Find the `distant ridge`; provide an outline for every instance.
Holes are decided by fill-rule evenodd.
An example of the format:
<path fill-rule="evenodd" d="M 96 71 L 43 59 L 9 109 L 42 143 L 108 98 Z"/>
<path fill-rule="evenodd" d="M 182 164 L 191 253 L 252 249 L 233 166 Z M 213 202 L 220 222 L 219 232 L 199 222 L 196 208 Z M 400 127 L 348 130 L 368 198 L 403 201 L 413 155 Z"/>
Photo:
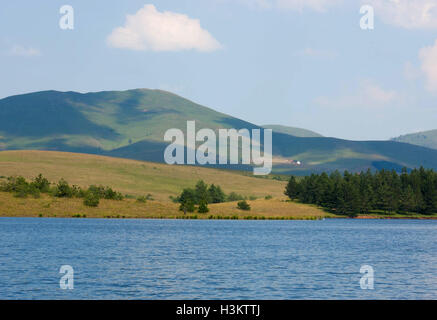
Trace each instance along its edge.
<path fill-rule="evenodd" d="M 323 137 L 323 136 L 313 131 L 305 129 L 294 127 L 279 125 L 263 125 L 262 127 L 267 129 L 271 129 L 276 132 L 281 133 L 287 134 L 298 137 Z"/>
<path fill-rule="evenodd" d="M 437 149 L 437 129 L 435 130 L 431 130 L 408 134 L 399 136 L 399 137 L 391 139 L 394 141 L 408 143 L 412 144 L 426 147 L 430 148 Z"/>
<path fill-rule="evenodd" d="M 196 129 L 207 128 L 217 130 L 221 128 L 249 129 L 261 129 L 261 127 L 201 105 L 179 96 L 162 90 L 136 89 L 124 91 L 110 91 L 86 93 L 49 91 L 30 93 L 8 97 L 0 100 L 0 150 L 48 150 L 87 153 L 158 162 L 163 162 L 163 153 L 168 143 L 163 141 L 164 133 L 171 128 L 178 128 L 185 132 L 187 120 L 196 120 Z M 354 172 L 370 169 L 394 169 L 399 171 L 404 166 L 410 168 L 422 166 L 437 169 L 437 150 L 394 141 L 352 141 L 322 137 L 301 137 L 281 132 L 276 128 L 273 134 L 273 171 L 277 173 L 307 174 L 313 172 L 340 170 L 348 170 Z M 226 166 L 233 169 L 249 169 L 239 166 Z"/>

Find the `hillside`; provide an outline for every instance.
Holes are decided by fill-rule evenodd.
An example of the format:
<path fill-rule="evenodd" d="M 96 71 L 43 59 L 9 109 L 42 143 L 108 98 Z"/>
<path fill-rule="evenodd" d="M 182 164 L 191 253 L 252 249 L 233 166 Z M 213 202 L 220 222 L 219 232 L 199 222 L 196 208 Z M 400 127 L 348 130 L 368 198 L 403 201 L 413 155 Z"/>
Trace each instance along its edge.
<path fill-rule="evenodd" d="M 392 139 L 393 141 L 409 143 L 412 144 L 426 147 L 434 149 L 437 149 L 437 130 L 429 130 L 431 131 L 426 131 L 415 133 L 403 135 L 400 136 Z"/>
<path fill-rule="evenodd" d="M 123 193 L 137 196 L 151 193 L 156 200 L 168 201 L 170 196 L 177 196 L 183 188 L 193 187 L 198 180 L 202 179 L 207 183 L 220 185 L 227 193 L 234 192 L 247 196 L 263 197 L 269 195 L 276 197 L 282 197 L 286 182 L 269 179 L 256 178 L 243 172 L 232 170 L 222 170 L 192 166 L 180 166 L 100 156 L 85 154 L 47 151 L 0 151 L 0 176 L 6 176 L 21 175 L 28 179 L 32 178 L 41 173 L 51 181 L 57 181 L 61 178 L 65 179 L 71 184 L 86 187 L 92 184 L 110 186 Z M 258 187 L 262 182 L 262 188 Z"/>
<path fill-rule="evenodd" d="M 83 206 L 83 200 L 76 198 L 54 198 L 44 194 L 39 198 L 18 198 L 9 193 L 0 192 L 0 216 L 18 216 L 71 217 L 82 216 L 100 218 L 107 217 L 118 218 L 176 218 L 184 216 L 177 205 L 170 200 L 168 196 L 177 196 L 185 187 L 192 187 L 199 179 L 203 179 L 206 183 L 220 185 L 226 193 L 235 192 L 247 196 L 253 196 L 259 199 L 249 201 L 252 211 L 241 211 L 236 208 L 236 201 L 209 205 L 210 210 L 208 214 L 196 214 L 199 218 L 224 218 L 237 217 L 241 219 L 252 218 L 308 219 L 333 216 L 313 206 L 295 203 L 285 202 L 283 193 L 286 182 L 270 179 L 256 178 L 243 172 L 212 169 L 190 166 L 178 166 L 83 154 L 46 151 L 1 151 L 0 156 L 0 182 L 10 175 L 22 175 L 29 180 L 41 173 L 53 183 L 64 177 L 70 184 L 86 187 L 92 184 L 110 186 L 115 190 L 132 196 L 121 201 L 103 199 L 97 208 Z M 145 195 L 151 193 L 153 200 L 141 203 L 130 197 Z M 267 200 L 263 198 L 270 194 L 274 199 Z"/>
<path fill-rule="evenodd" d="M 167 129 L 176 128 L 186 131 L 186 120 L 196 120 L 196 129 L 209 128 L 216 130 L 220 128 L 255 129 L 260 127 L 250 123 L 210 109 L 171 93 L 159 90 L 139 89 L 135 90 L 86 93 L 47 91 L 8 97 L 0 100 L 0 150 L 50 150 L 96 154 L 148 161 L 163 162 L 163 152 L 168 143 L 162 140 Z M 283 173 L 307 174 L 313 172 L 340 170 L 356 171 L 383 168 L 400 170 L 404 166 L 411 168 L 422 166 L 437 169 L 437 150 L 391 141 L 351 141 L 333 138 L 315 137 L 298 137 L 275 131 L 273 137 L 274 172 Z M 229 165 L 225 168 L 240 169 L 251 169 L 246 167 Z M 294 165 L 299 160 L 301 165 Z"/>
<path fill-rule="evenodd" d="M 164 134 L 169 128 L 178 128 L 185 131 L 187 120 L 195 120 L 199 128 L 205 127 L 215 129 L 220 128 L 245 127 L 249 129 L 256 126 L 204 107 L 171 93 L 159 90 L 136 89 L 136 90 L 86 93 L 47 91 L 14 96 L 0 100 L 0 135 L 6 148 L 11 149 L 47 148 L 52 149 L 64 148 L 69 149 L 88 149 L 96 152 L 116 149 L 144 140 L 162 143 Z"/>
<path fill-rule="evenodd" d="M 298 137 L 323 137 L 323 136 L 313 131 L 305 129 L 280 125 L 263 125 L 262 127 L 267 129 L 271 129 L 275 132 L 280 133 L 282 133 Z"/>

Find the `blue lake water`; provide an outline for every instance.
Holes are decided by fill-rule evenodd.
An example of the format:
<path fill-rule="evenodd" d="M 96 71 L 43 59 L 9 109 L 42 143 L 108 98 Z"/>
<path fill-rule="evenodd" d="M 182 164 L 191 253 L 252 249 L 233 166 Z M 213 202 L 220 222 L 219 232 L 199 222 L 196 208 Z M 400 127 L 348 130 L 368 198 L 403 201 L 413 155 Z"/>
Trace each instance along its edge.
<path fill-rule="evenodd" d="M 365 220 L 331 219 L 320 221 L 251 221 L 175 220 L 62 219 L 36 218 L 0 218 L 0 299 L 386 299 L 437 299 L 437 221 L 411 220 Z M 62 265 L 71 265 L 74 270 L 74 290 L 61 290 L 59 283 L 61 276 L 59 270 Z M 374 271 L 374 290 L 360 289 L 361 265 L 371 265 Z"/>

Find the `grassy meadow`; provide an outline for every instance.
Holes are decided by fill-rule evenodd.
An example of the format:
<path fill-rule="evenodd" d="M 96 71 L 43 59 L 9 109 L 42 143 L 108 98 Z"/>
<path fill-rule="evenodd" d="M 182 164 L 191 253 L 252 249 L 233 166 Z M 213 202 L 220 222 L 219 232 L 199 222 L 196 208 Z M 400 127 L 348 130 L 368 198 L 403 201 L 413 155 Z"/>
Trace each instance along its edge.
<path fill-rule="evenodd" d="M 25 199 L 14 197 L 11 193 L 0 192 L 0 216 L 15 217 L 60 217 L 103 218 L 153 218 L 157 219 L 164 218 L 172 219 L 176 218 L 207 219 L 319 219 L 330 215 L 315 207 L 299 204 L 286 202 L 278 199 L 267 200 L 263 199 L 248 201 L 252 208 L 249 212 L 237 209 L 237 202 L 230 202 L 218 204 L 209 204 L 209 213 L 201 214 L 196 212 L 184 214 L 178 210 L 179 205 L 169 201 L 162 201 L 150 200 L 145 203 L 138 202 L 134 199 L 125 199 L 121 201 L 107 200 L 102 199 L 99 206 L 95 208 L 85 206 L 82 199 L 74 198 L 55 198 L 45 195 L 40 198 L 36 199 L 30 197 Z"/>
<path fill-rule="evenodd" d="M 46 151 L 1 151 L 0 156 L 0 182 L 9 176 L 20 175 L 30 180 L 40 173 L 53 183 L 64 177 L 68 182 L 85 188 L 92 184 L 108 186 L 128 197 L 120 201 L 102 199 L 96 208 L 85 206 L 81 198 L 56 198 L 43 193 L 40 198 L 17 198 L 12 193 L 0 192 L 0 216 L 57 217 L 121 218 L 181 218 L 185 215 L 179 209 L 179 205 L 171 201 L 169 197 L 179 195 L 183 188 L 193 187 L 200 178 L 208 184 L 220 185 L 226 193 L 234 192 L 257 200 L 248 200 L 251 207 L 250 211 L 237 210 L 237 202 L 230 202 L 208 205 L 210 210 L 207 214 L 188 213 L 184 217 L 203 219 L 314 219 L 332 216 L 316 207 L 287 201 L 283 193 L 286 182 L 272 179 L 255 178 L 244 172 L 222 170 L 189 166 L 178 166 L 84 154 Z M 151 194 L 153 199 L 142 204 L 133 197 Z M 272 196 L 267 201 L 265 196 Z"/>
<path fill-rule="evenodd" d="M 174 166 L 163 164 L 85 154 L 45 151 L 0 151 L 0 182 L 6 181 L 6 177 L 19 175 L 29 180 L 41 174 L 54 184 L 63 178 L 71 184 L 86 188 L 92 185 L 108 186 L 126 196 L 121 201 L 101 199 L 98 207 L 85 206 L 82 198 L 59 198 L 43 193 L 38 199 L 31 196 L 24 198 L 17 197 L 12 193 L 0 192 L 0 217 L 51 217 L 112 218 L 225 219 L 312 219 L 342 217 L 327 212 L 316 206 L 289 201 L 283 192 L 287 181 L 270 178 L 260 178 L 244 172 L 188 166 Z M 174 197 L 180 194 L 183 189 L 193 187 L 201 178 L 208 184 L 220 185 L 227 194 L 234 192 L 254 200 L 247 200 L 252 210 L 246 211 L 237 208 L 237 201 L 212 204 L 208 204 L 209 212 L 203 214 L 196 212 L 184 214 L 179 208 L 179 204 L 171 201 L 170 196 Z M 357 218 L 391 218 L 436 219 L 437 215 L 425 215 L 414 214 L 406 215 L 392 214 L 388 215 L 381 212 L 372 212 Z M 145 202 L 137 201 L 138 197 L 150 195 L 152 199 Z"/>
<path fill-rule="evenodd" d="M 170 196 L 177 196 L 185 188 L 194 186 L 197 181 L 202 179 L 208 184 L 220 185 L 228 193 L 233 191 L 244 196 L 264 197 L 268 195 L 275 197 L 282 197 L 286 182 L 269 179 L 256 178 L 244 172 L 220 170 L 191 166 L 180 165 L 180 166 L 85 154 L 44 151 L 1 151 L 0 156 L 0 176 L 6 177 L 16 175 L 20 175 L 29 180 L 40 173 L 50 181 L 57 182 L 61 177 L 73 184 L 83 187 L 87 187 L 91 184 L 109 186 L 124 194 L 136 196 L 151 194 L 155 200 L 168 201 Z"/>

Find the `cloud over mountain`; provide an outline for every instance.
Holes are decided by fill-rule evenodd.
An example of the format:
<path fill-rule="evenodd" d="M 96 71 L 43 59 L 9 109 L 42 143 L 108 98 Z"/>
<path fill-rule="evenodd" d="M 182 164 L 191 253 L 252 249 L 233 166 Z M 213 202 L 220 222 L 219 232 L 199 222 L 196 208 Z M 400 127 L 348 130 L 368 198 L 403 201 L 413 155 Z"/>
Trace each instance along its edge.
<path fill-rule="evenodd" d="M 125 25 L 114 29 L 107 39 L 108 45 L 117 48 L 121 48 L 142 51 L 169 51 L 196 50 L 204 52 L 217 50 L 221 47 L 220 43 L 206 30 L 201 27 L 199 20 L 190 18 L 186 15 L 169 11 L 159 12 L 154 5 L 147 4 L 133 15 L 127 15 Z"/>

